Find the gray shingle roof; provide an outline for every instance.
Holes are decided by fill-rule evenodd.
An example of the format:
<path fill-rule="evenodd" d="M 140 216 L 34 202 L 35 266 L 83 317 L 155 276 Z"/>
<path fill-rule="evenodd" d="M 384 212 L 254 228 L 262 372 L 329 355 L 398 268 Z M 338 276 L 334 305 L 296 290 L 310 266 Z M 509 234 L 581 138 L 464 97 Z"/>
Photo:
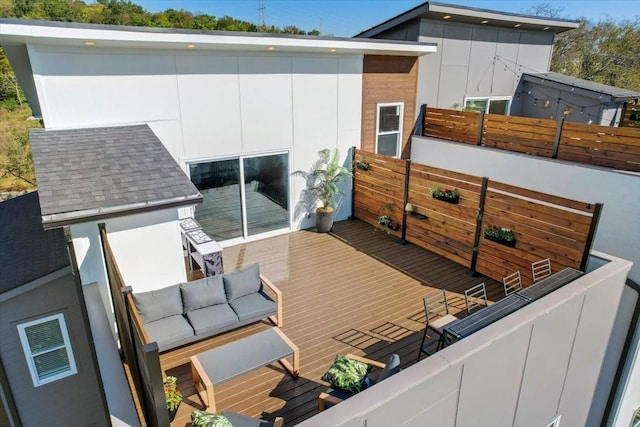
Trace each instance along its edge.
<path fill-rule="evenodd" d="M 169 204 L 193 204 L 201 202 L 201 195 L 157 137 L 147 125 L 60 130 L 49 130 L 35 129 L 29 132 L 39 192 L 42 216 L 65 216 L 77 223 L 79 219 L 98 215 L 98 213 L 131 211 L 151 206 L 163 206 Z"/>
<path fill-rule="evenodd" d="M 0 203 L 0 258 L 0 293 L 10 290 L 69 265 L 63 229 L 44 230 L 41 222 L 39 201 L 37 192 L 32 192 Z"/>
<path fill-rule="evenodd" d="M 598 83 L 588 80 L 570 76 L 561 73 L 553 72 L 546 72 L 544 73 L 523 73 L 523 77 L 529 81 L 534 81 L 526 77 L 529 76 L 552 82 L 558 83 L 577 88 L 584 89 L 595 93 L 593 95 L 602 94 L 611 96 L 612 101 L 622 101 L 640 98 L 640 93 L 628 89 L 620 88 Z"/>

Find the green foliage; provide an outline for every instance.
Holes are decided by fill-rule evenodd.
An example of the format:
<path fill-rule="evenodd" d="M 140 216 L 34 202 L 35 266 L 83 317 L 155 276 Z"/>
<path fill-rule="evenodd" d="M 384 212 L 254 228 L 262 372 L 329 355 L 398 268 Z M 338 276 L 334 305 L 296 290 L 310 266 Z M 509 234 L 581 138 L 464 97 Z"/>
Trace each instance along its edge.
<path fill-rule="evenodd" d="M 335 149 L 333 153 L 328 149 L 324 149 L 319 152 L 319 158 L 309 171 L 297 171 L 293 174 L 299 176 L 306 180 L 307 186 L 306 192 L 312 199 L 319 200 L 322 204 L 322 209 L 326 211 L 333 211 L 333 201 L 334 196 L 341 193 L 336 183 L 343 181 L 352 174 L 350 169 L 339 164 L 340 157 L 339 150 Z"/>
<path fill-rule="evenodd" d="M 182 394 L 180 392 L 177 388 L 177 378 L 174 376 L 168 376 L 164 378 L 163 383 L 166 402 L 167 409 L 171 411 L 175 410 L 181 402 L 183 398 Z"/>
<path fill-rule="evenodd" d="M 36 120 L 30 120 L 31 110 L 26 106 L 10 108 L 0 105 L 0 191 L 18 191 L 36 188 L 36 184 L 28 133 L 29 129 L 42 127 L 40 122 Z"/>
<path fill-rule="evenodd" d="M 437 197 L 442 197 L 454 199 L 454 198 L 459 197 L 459 194 L 456 189 L 450 190 L 452 189 L 448 189 L 442 190 L 442 189 L 438 187 L 434 187 L 431 191 L 432 196 Z"/>
<path fill-rule="evenodd" d="M 582 18 L 579 28 L 559 34 L 555 44 L 551 65 L 551 69 L 558 72 L 604 84 L 632 90 L 640 92 L 640 21 L 637 17 L 634 21 L 625 21 L 617 22 L 610 20 L 605 20 L 594 23 Z"/>
<path fill-rule="evenodd" d="M 392 202 L 386 202 L 383 207 L 377 219 L 378 225 L 390 236 L 390 230 L 399 230 L 399 223 L 395 217 L 394 212 L 397 207 L 396 203 Z"/>
<path fill-rule="evenodd" d="M 486 227 L 484 231 L 484 235 L 493 237 L 502 240 L 507 241 L 511 241 L 515 239 L 513 232 L 509 228 L 503 227 L 498 227 L 494 225 Z"/>

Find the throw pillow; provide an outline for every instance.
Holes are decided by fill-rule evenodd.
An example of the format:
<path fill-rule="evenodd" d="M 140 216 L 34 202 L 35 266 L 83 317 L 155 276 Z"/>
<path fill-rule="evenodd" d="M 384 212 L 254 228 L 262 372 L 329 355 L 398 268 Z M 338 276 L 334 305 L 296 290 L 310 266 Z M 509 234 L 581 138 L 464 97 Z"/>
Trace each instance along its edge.
<path fill-rule="evenodd" d="M 328 382 L 332 386 L 349 392 L 355 394 L 366 388 L 366 377 L 370 370 L 370 366 L 365 363 L 348 358 L 344 356 L 338 355 L 332 365 L 322 377 L 321 380 Z"/>
<path fill-rule="evenodd" d="M 168 287 L 141 293 L 133 293 L 134 302 L 144 324 L 175 315 L 182 315 L 183 311 L 183 305 L 180 292 L 180 285 L 173 285 Z"/>
<path fill-rule="evenodd" d="M 191 412 L 191 421 L 193 427 L 233 427 L 230 421 L 225 417 L 221 415 L 209 413 L 208 412 L 196 410 Z"/>
<path fill-rule="evenodd" d="M 241 270 L 225 274 L 223 276 L 225 291 L 229 302 L 241 297 L 261 291 L 262 284 L 260 278 L 259 264 L 253 264 Z"/>
<path fill-rule="evenodd" d="M 185 314 L 198 309 L 214 305 L 227 303 L 222 276 L 216 275 L 188 283 L 184 283 L 180 285 L 183 304 Z"/>

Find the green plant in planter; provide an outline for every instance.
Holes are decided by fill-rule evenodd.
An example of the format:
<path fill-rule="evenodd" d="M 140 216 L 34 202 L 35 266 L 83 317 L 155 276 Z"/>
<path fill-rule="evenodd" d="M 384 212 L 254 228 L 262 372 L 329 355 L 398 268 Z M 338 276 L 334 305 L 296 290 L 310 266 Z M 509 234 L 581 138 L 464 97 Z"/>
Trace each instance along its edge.
<path fill-rule="evenodd" d="M 355 166 L 356 168 L 364 171 L 368 171 L 370 166 L 365 156 L 361 155 L 358 155 L 355 160 Z"/>
<path fill-rule="evenodd" d="M 390 230 L 397 231 L 400 227 L 399 223 L 398 223 L 393 214 L 393 212 L 397 206 L 394 202 L 388 202 L 383 205 L 381 213 L 378 217 L 377 220 L 378 225 L 390 236 Z"/>
<path fill-rule="evenodd" d="M 509 228 L 503 227 L 498 227 L 494 225 L 486 227 L 484 231 L 484 235 L 490 237 L 509 242 L 510 241 L 514 241 L 515 237 L 513 233 Z"/>
<path fill-rule="evenodd" d="M 306 179 L 307 187 L 306 192 L 308 197 L 310 195 L 314 202 L 319 201 L 322 205 L 316 209 L 317 218 L 316 227 L 320 232 L 328 232 L 333 225 L 334 201 L 335 196 L 342 193 L 336 183 L 346 180 L 351 174 L 349 168 L 343 166 L 339 163 L 340 155 L 338 148 L 333 151 L 328 149 L 324 149 L 319 152 L 319 158 L 309 171 L 297 171 L 293 173 Z"/>
<path fill-rule="evenodd" d="M 174 376 L 166 376 L 163 381 L 166 404 L 169 413 L 175 417 L 175 413 L 183 398 L 182 394 L 177 388 L 177 378 Z"/>
<path fill-rule="evenodd" d="M 449 198 L 453 199 L 459 197 L 457 190 L 453 189 L 454 190 L 447 189 L 443 190 L 438 187 L 436 187 L 432 189 L 431 193 L 433 197 L 438 198 Z"/>

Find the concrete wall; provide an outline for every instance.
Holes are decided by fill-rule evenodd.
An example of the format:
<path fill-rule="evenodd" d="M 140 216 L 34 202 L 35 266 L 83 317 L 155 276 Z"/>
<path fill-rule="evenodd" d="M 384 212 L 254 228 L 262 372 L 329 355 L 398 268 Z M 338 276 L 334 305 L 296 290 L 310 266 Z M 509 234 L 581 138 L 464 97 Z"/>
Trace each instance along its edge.
<path fill-rule="evenodd" d="M 291 170 L 309 170 L 321 149 L 338 147 L 346 161 L 349 147 L 360 145 L 362 89 L 362 55 L 258 53 L 174 51 L 157 49 L 125 50 L 103 48 L 28 46 L 38 97 L 43 101 L 42 114 L 46 128 L 56 129 L 147 122 L 185 171 L 187 162 L 277 151 L 289 151 Z M 294 179 L 291 186 L 291 206 L 295 206 L 304 187 L 303 179 Z M 350 214 L 344 203 L 336 218 L 342 219 Z M 312 226 L 310 220 L 294 224 L 294 228 Z"/>
<path fill-rule="evenodd" d="M 333 425 L 353 427 L 402 426 L 526 426 L 537 427 L 546 425 L 561 415 L 561 425 L 574 426 L 594 425 L 590 413 L 592 401 L 611 385 L 611 378 L 600 378 L 600 369 L 609 347 L 620 354 L 622 342 L 610 339 L 630 262 L 610 257 L 612 261 L 540 300 L 533 303 L 408 368 L 379 384 L 300 424 L 305 427 Z"/>
<path fill-rule="evenodd" d="M 23 426 L 106 426 L 110 425 L 103 401 L 97 374 L 91 354 L 91 343 L 88 338 L 74 279 L 69 269 L 65 269 L 0 295 L 0 357 Z M 17 325 L 26 322 L 58 313 L 63 313 L 78 373 L 34 388 L 18 333 Z"/>
<path fill-rule="evenodd" d="M 417 99 L 418 105 L 425 104 L 436 107 L 452 108 L 454 104 L 463 105 L 466 97 L 513 96 L 520 80 L 520 75 L 523 71 L 534 72 L 544 72 L 549 70 L 554 33 L 501 28 L 450 22 L 446 22 L 422 19 L 418 41 L 438 44 L 437 53 L 422 57 L 419 61 L 418 94 Z"/>
<path fill-rule="evenodd" d="M 616 172 L 610 169 L 536 157 L 489 148 L 479 147 L 422 137 L 413 137 L 411 159 L 415 162 L 479 176 L 486 176 L 494 180 L 546 193 L 581 201 L 603 203 L 604 205 L 593 248 L 634 262 L 629 277 L 636 282 L 640 282 L 640 223 L 637 219 L 640 208 L 640 178 L 637 174 Z"/>

